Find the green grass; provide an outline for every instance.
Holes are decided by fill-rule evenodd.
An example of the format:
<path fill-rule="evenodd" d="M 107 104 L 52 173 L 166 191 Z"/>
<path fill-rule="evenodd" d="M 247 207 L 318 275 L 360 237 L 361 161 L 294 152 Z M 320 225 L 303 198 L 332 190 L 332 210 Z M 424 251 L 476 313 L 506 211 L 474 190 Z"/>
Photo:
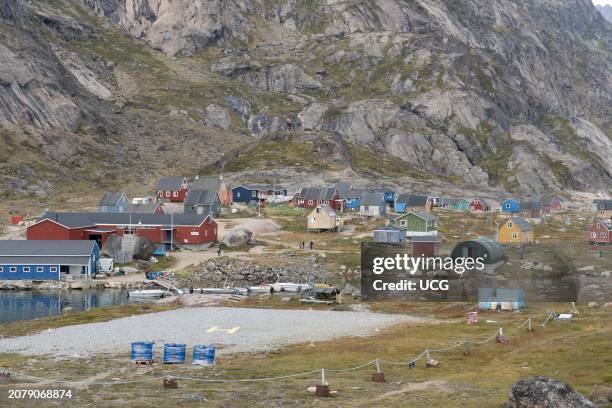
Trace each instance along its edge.
<path fill-rule="evenodd" d="M 415 370 L 403 366 L 381 365 L 388 382 L 381 384 L 372 383 L 373 366 L 346 372 L 326 371 L 326 379 L 331 389 L 339 392 L 328 400 L 319 399 L 305 390 L 320 380 L 319 373 L 276 381 L 253 383 L 219 383 L 209 384 L 179 380 L 179 389 L 165 391 L 159 382 L 129 384 L 109 387 L 93 386 L 78 388 L 78 405 L 94 405 L 96 401 L 121 401 L 124 406 L 183 406 L 191 394 L 203 395 L 210 406 L 281 406 L 319 407 L 325 405 L 352 407 L 484 407 L 501 408 L 506 405 L 509 387 L 522 377 L 545 375 L 567 382 L 587 396 L 594 384 L 612 384 L 612 357 L 609 352 L 612 317 L 606 309 L 589 309 L 579 306 L 580 312 L 571 323 L 551 323 L 545 328 L 537 325 L 534 334 L 523 330 L 508 334 L 509 344 L 488 343 L 482 346 L 471 346 L 471 356 L 462 356 L 462 348 L 432 355 L 440 363 L 436 369 L 425 368 L 423 360 L 418 361 Z M 27 358 L 13 355 L 0 355 L 1 366 L 49 378 L 90 378 L 101 372 L 103 379 L 122 378 L 139 379 L 172 375 L 199 378 L 225 378 L 240 379 L 270 377 L 314 370 L 354 367 L 377 358 L 395 362 L 405 362 L 421 353 L 426 348 L 444 348 L 467 338 L 480 340 L 488 337 L 501 325 L 507 329 L 515 327 L 532 314 L 536 323 L 543 321 L 548 310 L 566 311 L 568 304 L 530 306 L 524 313 L 483 312 L 477 325 L 467 326 L 462 315 L 473 307 L 466 304 L 382 302 L 371 305 L 373 310 L 452 319 L 450 323 L 405 325 L 397 325 L 368 337 L 347 337 L 330 341 L 293 345 L 268 353 L 241 355 L 219 356 L 216 366 L 204 368 L 187 365 L 156 365 L 146 368 L 125 365 L 129 358 L 127 350 L 113 357 L 101 356 L 93 364 L 73 359 L 58 361 L 37 359 L 35 372 Z M 486 324 L 487 319 L 497 320 L 498 324 Z M 296 302 L 290 301 L 289 308 L 297 307 Z"/>

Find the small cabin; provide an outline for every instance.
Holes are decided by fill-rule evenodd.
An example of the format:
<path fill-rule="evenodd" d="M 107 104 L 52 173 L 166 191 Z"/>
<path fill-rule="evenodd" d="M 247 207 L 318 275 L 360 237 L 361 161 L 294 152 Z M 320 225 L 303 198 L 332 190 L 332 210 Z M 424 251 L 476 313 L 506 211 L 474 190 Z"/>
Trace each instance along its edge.
<path fill-rule="evenodd" d="M 168 176 L 160 178 L 157 188 L 157 194 L 160 199 L 165 201 L 174 202 L 183 202 L 187 194 L 189 188 L 187 178 L 178 176 Z"/>
<path fill-rule="evenodd" d="M 587 233 L 588 242 L 592 245 L 601 245 L 605 246 L 612 245 L 612 220 L 599 218 L 594 220 L 590 228 Z"/>
<path fill-rule="evenodd" d="M 469 207 L 470 211 L 479 213 L 480 212 L 490 212 L 492 208 L 491 207 L 491 206 L 487 200 L 481 197 L 476 197 L 470 202 Z"/>
<path fill-rule="evenodd" d="M 437 234 L 437 221 L 432 215 L 418 212 L 410 212 L 410 213 L 402 215 L 392 221 L 392 225 L 406 229 L 406 235 L 412 237 L 422 235 L 426 235 Z"/>
<path fill-rule="evenodd" d="M 511 217 L 500 226 L 498 232 L 498 242 L 501 244 L 526 244 L 533 243 L 534 239 L 534 234 L 530 224 L 520 217 Z"/>
<path fill-rule="evenodd" d="M 361 216 L 368 217 L 379 217 L 383 216 L 386 212 L 386 205 L 384 193 L 378 192 L 368 192 L 363 195 L 360 200 L 359 213 Z"/>
<path fill-rule="evenodd" d="M 311 211 L 307 218 L 307 230 L 310 232 L 337 231 L 341 230 L 343 223 L 342 218 L 338 217 L 335 211 L 327 205 L 319 205 Z"/>
<path fill-rule="evenodd" d="M 395 202 L 394 210 L 398 213 L 416 212 L 425 213 L 431 213 L 432 204 L 427 195 L 400 194 Z"/>
<path fill-rule="evenodd" d="M 504 214 L 510 214 L 519 213 L 519 209 L 520 201 L 514 198 L 507 198 L 501 202 L 500 211 Z"/>
<path fill-rule="evenodd" d="M 184 202 L 184 213 L 186 214 L 211 215 L 215 217 L 219 214 L 221 205 L 217 192 L 212 190 L 193 189 L 188 192 Z"/>
<path fill-rule="evenodd" d="M 96 210 L 97 212 L 110 213 L 123 213 L 125 209 L 129 202 L 126 194 L 122 192 L 105 192 L 98 204 Z"/>

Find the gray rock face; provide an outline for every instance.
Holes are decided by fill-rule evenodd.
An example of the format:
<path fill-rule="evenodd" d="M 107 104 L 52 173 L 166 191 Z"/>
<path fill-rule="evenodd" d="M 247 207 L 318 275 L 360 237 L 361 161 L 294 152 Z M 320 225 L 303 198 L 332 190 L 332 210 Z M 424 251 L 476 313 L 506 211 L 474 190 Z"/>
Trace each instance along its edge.
<path fill-rule="evenodd" d="M 100 14 L 106 17 L 112 22 L 121 26 L 135 37 L 144 39 L 152 47 L 161 50 L 168 55 L 174 55 L 178 54 L 191 55 L 216 42 L 224 42 L 232 38 L 248 41 L 248 36 L 253 26 L 247 17 L 254 7 L 254 2 L 250 0 L 141 0 L 134 1 L 127 0 L 85 0 L 86 4 Z"/>
<path fill-rule="evenodd" d="M 508 406 L 510 408 L 597 408 L 595 404 L 591 402 L 569 385 L 548 377 L 539 376 L 521 380 L 515 384 L 510 388 Z"/>
<path fill-rule="evenodd" d="M 221 106 L 214 104 L 209 104 L 206 109 L 206 117 L 205 122 L 211 126 L 214 126 L 224 130 L 230 129 L 231 125 L 231 120 L 229 111 L 225 108 Z"/>
<path fill-rule="evenodd" d="M 252 232 L 242 228 L 234 230 L 225 235 L 222 241 L 225 246 L 230 247 L 239 247 L 247 245 L 251 241 L 252 237 Z"/>

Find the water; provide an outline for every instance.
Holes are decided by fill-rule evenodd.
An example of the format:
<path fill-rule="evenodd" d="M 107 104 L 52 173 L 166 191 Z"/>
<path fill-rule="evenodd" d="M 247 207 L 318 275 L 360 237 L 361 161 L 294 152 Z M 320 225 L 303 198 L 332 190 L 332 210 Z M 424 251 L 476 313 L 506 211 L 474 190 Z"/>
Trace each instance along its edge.
<path fill-rule="evenodd" d="M 99 290 L 95 289 L 87 290 L 71 290 L 19 291 L 0 291 L 0 324 L 49 316 L 61 315 L 64 308 L 71 307 L 75 313 L 95 307 L 119 305 L 129 303 L 126 291 L 115 289 Z"/>

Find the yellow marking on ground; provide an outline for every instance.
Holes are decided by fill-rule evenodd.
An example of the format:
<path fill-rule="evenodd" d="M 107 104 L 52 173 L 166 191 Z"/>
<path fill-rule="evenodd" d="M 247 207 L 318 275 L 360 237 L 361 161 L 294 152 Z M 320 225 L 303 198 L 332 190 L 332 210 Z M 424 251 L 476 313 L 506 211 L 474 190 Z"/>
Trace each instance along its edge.
<path fill-rule="evenodd" d="M 220 328 L 216 326 L 212 326 L 206 331 L 207 333 L 220 332 L 224 332 L 228 334 L 233 334 L 237 332 L 240 328 L 239 326 L 231 328 L 232 329 L 220 329 Z"/>

